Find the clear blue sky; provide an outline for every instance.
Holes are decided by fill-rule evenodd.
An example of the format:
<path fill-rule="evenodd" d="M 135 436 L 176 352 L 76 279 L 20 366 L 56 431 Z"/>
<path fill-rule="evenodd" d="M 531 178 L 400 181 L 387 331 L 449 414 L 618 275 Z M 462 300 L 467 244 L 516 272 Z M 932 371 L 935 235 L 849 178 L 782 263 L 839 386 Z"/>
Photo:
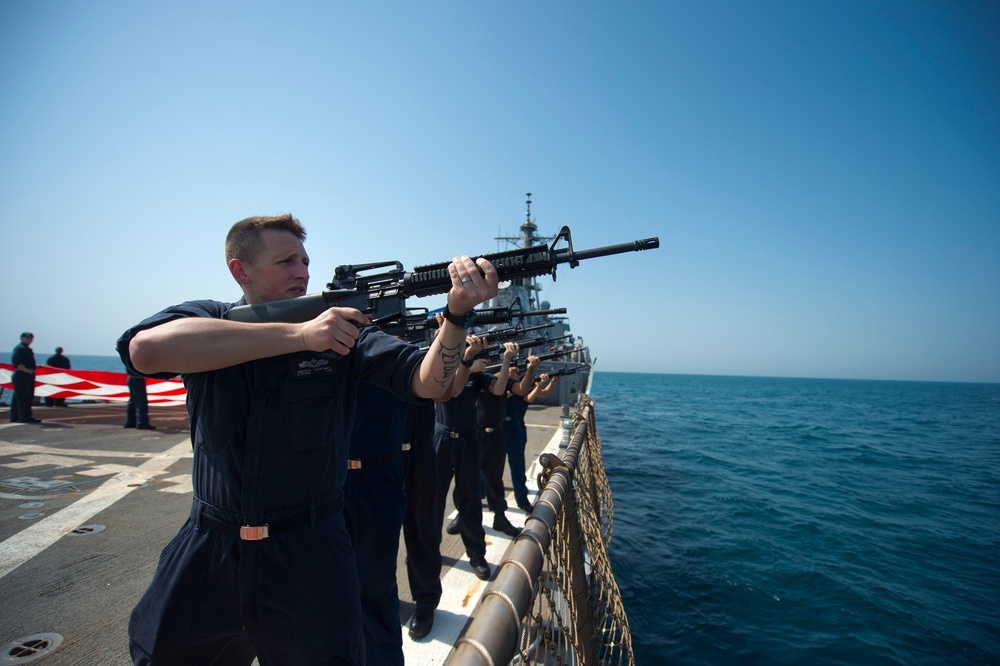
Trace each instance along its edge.
<path fill-rule="evenodd" d="M 574 328 L 598 357 L 598 370 L 846 378 L 1000 381 L 1000 5 L 993 1 L 565 2 L 82 2 L 9 0 L 0 4 L 0 206 L 5 286 L 0 301 L 0 341 L 12 349 L 22 329 L 34 331 L 36 354 L 111 354 L 121 331 L 164 306 L 192 298 L 236 299 L 240 292 L 225 269 L 221 244 L 230 224 L 248 215 L 292 212 L 306 225 L 313 268 L 311 291 L 322 289 L 337 264 L 397 259 L 407 267 L 498 249 L 493 236 L 517 233 L 529 190 L 541 233 L 569 224 L 580 249 L 659 235 L 659 251 L 591 261 L 561 274 L 542 296 L 569 310 Z"/>

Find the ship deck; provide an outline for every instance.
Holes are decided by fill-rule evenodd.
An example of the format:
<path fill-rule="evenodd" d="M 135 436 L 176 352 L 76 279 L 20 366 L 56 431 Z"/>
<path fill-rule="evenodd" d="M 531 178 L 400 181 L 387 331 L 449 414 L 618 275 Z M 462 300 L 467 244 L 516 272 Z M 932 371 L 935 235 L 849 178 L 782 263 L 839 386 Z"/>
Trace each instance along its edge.
<path fill-rule="evenodd" d="M 12 663 L 10 652 L 33 643 L 47 651 L 43 664 L 103 665 L 130 664 L 127 648 L 127 625 L 130 611 L 151 580 L 160 551 L 186 520 L 191 504 L 191 453 L 187 414 L 182 406 L 150 408 L 155 431 L 124 429 L 124 404 L 81 403 L 63 407 L 34 407 L 34 415 L 42 424 L 9 424 L 9 408 L 0 408 L 0 642 L 0 663 Z M 430 636 L 413 642 L 402 627 L 406 664 L 441 664 L 469 618 L 487 584 L 473 575 L 459 536 L 442 535 L 444 595 Z M 537 458 L 544 450 L 556 451 L 561 437 L 559 406 L 532 405 L 526 415 L 528 487 L 534 497 Z M 488 560 L 494 570 L 512 539 L 491 529 L 493 514 L 484 508 Z M 400 624 L 406 624 L 413 610 L 405 568 L 405 545 L 400 541 L 397 575 L 401 605 Z M 520 526 L 526 516 L 513 504 L 509 474 L 505 466 L 510 521 Z M 449 492 L 447 520 L 454 514 Z"/>

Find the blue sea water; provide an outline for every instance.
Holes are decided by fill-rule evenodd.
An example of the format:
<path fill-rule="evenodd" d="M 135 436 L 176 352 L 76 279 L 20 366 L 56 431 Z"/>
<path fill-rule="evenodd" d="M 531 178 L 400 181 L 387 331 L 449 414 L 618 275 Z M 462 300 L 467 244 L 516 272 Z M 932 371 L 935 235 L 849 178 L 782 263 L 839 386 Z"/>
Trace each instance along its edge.
<path fill-rule="evenodd" d="M 689 376 L 598 372 L 591 389 L 615 508 L 610 555 L 630 620 L 636 664 L 1000 664 L 1000 384 L 975 384 Z"/>
<path fill-rule="evenodd" d="M 125 367 L 118 356 L 90 355 L 73 355 L 67 354 L 73 369 L 84 370 L 95 370 L 117 372 L 125 372 Z M 52 351 L 40 352 L 35 349 L 35 359 L 37 364 L 43 364 L 52 355 Z M 11 352 L 1 352 L 0 357 L 0 362 L 10 364 Z"/>

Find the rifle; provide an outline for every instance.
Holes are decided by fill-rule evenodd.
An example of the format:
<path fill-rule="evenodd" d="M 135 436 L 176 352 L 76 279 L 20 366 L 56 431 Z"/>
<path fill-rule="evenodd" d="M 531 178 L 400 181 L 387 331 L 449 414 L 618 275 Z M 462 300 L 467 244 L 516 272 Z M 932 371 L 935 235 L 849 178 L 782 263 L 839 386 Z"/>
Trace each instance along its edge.
<path fill-rule="evenodd" d="M 545 372 L 550 378 L 570 375 L 574 374 L 587 367 L 587 364 L 580 364 L 573 367 L 567 367 Z M 540 377 L 535 377 L 535 383 L 540 382 Z"/>
<path fill-rule="evenodd" d="M 546 345 L 572 338 L 572 333 L 554 338 L 541 337 L 529 339 L 522 342 L 514 340 L 519 347 L 519 351 L 532 348 L 537 346 Z M 488 358 L 503 350 L 503 346 L 498 344 L 483 349 L 477 354 L 476 358 Z"/>
<path fill-rule="evenodd" d="M 474 310 L 473 327 L 480 327 L 492 325 L 510 323 L 515 318 L 522 320 L 527 317 L 566 314 L 566 308 L 529 311 L 521 311 L 521 300 L 519 295 L 507 308 L 482 308 Z M 434 328 L 438 326 L 436 316 L 428 319 L 428 325 Z"/>
<path fill-rule="evenodd" d="M 520 297 L 516 297 L 511 305 L 505 308 L 483 308 L 474 310 L 473 328 L 496 324 L 509 323 L 515 319 L 522 320 L 527 317 L 566 314 L 566 308 L 530 311 L 524 312 L 514 306 L 520 307 Z M 406 339 L 414 343 L 429 344 L 431 338 L 430 331 L 437 329 L 439 325 L 436 316 L 430 315 L 427 308 L 413 308 L 407 307 L 405 316 L 406 326 Z"/>
<path fill-rule="evenodd" d="M 536 355 L 540 361 L 551 360 L 576 352 L 586 350 L 586 347 L 578 348 L 574 347 L 538 355 Z M 516 367 L 519 371 L 524 372 L 527 366 L 527 358 L 516 358 L 511 361 L 510 367 Z M 484 371 L 492 373 L 498 372 L 502 367 L 502 363 L 486 367 Z"/>
<path fill-rule="evenodd" d="M 265 303 L 238 306 L 231 309 L 226 316 L 231 320 L 245 322 L 282 322 L 295 323 L 309 321 L 330 307 L 351 307 L 368 314 L 374 323 L 393 335 L 404 335 L 406 328 L 405 298 L 412 296 L 420 297 L 447 293 L 452 285 L 447 262 L 416 267 L 412 272 L 404 270 L 399 260 L 364 264 L 337 266 L 332 280 L 323 292 Z M 574 269 L 581 260 L 658 248 L 660 240 L 656 237 L 580 251 L 574 251 L 569 227 L 564 226 L 553 240 L 550 246 L 540 245 L 481 255 L 494 265 L 500 282 L 549 274 L 555 281 L 557 265 L 567 263 Z M 366 275 L 360 273 L 388 267 L 384 272 Z M 555 249 L 560 239 L 567 241 L 568 247 Z"/>
<path fill-rule="evenodd" d="M 555 323 L 549 323 L 528 327 L 518 326 L 495 329 L 479 335 L 485 342 L 490 343 L 501 341 L 510 341 L 524 334 L 553 327 Z"/>

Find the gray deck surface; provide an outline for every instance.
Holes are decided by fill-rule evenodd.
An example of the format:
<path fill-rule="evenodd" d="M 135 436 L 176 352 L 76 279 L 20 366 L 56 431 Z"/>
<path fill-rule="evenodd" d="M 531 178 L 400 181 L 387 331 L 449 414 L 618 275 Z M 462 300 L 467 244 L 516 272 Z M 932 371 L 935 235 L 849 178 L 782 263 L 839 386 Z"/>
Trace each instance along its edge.
<path fill-rule="evenodd" d="M 74 404 L 65 408 L 36 407 L 33 411 L 42 424 L 10 424 L 8 407 L 0 408 L 0 647 L 39 634 L 59 634 L 63 642 L 31 664 L 102 665 L 131 664 L 127 650 L 127 622 L 130 611 L 150 581 L 161 549 L 174 536 L 189 512 L 191 500 L 190 471 L 191 459 L 187 415 L 183 408 L 151 408 L 151 421 L 159 428 L 153 432 L 124 429 L 124 404 Z M 526 457 L 529 466 L 558 431 L 560 407 L 532 405 L 526 418 L 529 439 Z M 442 549 L 447 571 L 468 566 L 459 536 L 444 535 Z M 403 624 L 413 611 L 404 565 L 405 551 L 401 540 L 397 572 Z M 492 515 L 484 509 L 488 541 L 502 547 L 503 537 L 490 530 Z M 511 521 L 520 526 L 525 517 L 509 497 Z M 9 659 L 9 648 L 0 653 L 0 664 L 28 662 Z M 431 663 L 431 658 L 412 657 L 407 652 L 407 663 Z M 443 623 L 438 642 L 450 640 Z M 506 488 L 510 489 L 509 471 L 505 468 Z M 412 647 L 404 629 L 404 647 Z M 434 632 L 421 643 L 434 642 Z M 470 614 L 475 603 L 465 605 Z"/>

